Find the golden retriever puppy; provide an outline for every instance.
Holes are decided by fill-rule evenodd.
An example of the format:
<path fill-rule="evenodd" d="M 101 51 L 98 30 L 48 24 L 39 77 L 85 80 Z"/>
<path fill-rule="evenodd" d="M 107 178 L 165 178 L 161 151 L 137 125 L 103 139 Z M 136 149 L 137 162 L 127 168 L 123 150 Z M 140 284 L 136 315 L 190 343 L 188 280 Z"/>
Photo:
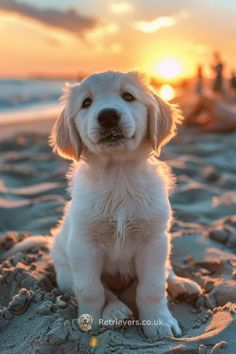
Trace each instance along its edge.
<path fill-rule="evenodd" d="M 190 280 L 178 277 L 174 274 L 169 265 L 170 242 L 169 231 L 171 212 L 168 196 L 171 180 L 167 169 L 152 155 L 155 151 L 158 155 L 160 150 L 175 134 L 177 124 L 181 122 L 182 116 L 176 108 L 160 99 L 149 86 L 144 77 L 136 72 L 124 73 L 110 71 L 92 75 L 78 84 L 66 86 L 64 98 L 64 109 L 54 126 L 51 139 L 54 150 L 64 157 L 75 161 L 74 167 L 70 174 L 70 184 L 71 200 L 67 205 L 62 223 L 54 239 L 51 252 L 56 272 L 58 286 L 63 291 L 73 292 L 78 300 L 80 317 L 83 313 L 92 315 L 96 324 L 101 319 L 123 319 L 131 316 L 131 311 L 101 280 L 102 276 L 121 276 L 126 280 L 137 279 L 138 284 L 136 298 L 140 321 L 151 321 L 151 325 L 143 327 L 145 335 L 152 338 L 182 334 L 179 325 L 168 309 L 166 290 L 168 281 L 169 290 L 174 295 L 182 291 L 193 293 L 200 293 L 199 285 Z"/>

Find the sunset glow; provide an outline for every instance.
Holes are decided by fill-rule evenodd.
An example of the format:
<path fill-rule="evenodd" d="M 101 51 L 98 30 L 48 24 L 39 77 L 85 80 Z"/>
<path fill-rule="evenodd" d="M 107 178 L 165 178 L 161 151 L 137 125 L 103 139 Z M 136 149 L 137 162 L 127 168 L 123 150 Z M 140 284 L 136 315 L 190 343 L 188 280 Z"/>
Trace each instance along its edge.
<path fill-rule="evenodd" d="M 169 57 L 171 58 L 166 58 L 162 59 L 159 63 L 156 64 L 155 71 L 156 75 L 163 79 L 169 80 L 173 80 L 179 77 L 183 74 L 183 70 L 182 69 L 181 64 L 178 60 L 173 57 L 174 58 Z"/>
<path fill-rule="evenodd" d="M 210 0 L 204 2 L 204 9 L 195 2 L 187 3 L 183 6 L 176 3 L 172 8 L 164 3 L 158 5 L 154 3 L 149 6 L 142 0 L 136 2 L 129 0 L 116 1 L 102 2 L 95 0 L 84 1 L 62 0 L 58 3 L 45 1 L 22 0 L 0 1 L 0 45 L 2 49 L 1 58 L 0 77 L 15 77 L 33 75 L 53 75 L 68 74 L 73 76 L 112 69 L 126 71 L 135 69 L 144 71 L 153 76 L 161 79 L 162 83 L 174 83 L 184 78 L 189 78 L 196 74 L 196 69 L 200 62 L 206 66 L 205 72 L 210 77 L 211 71 L 210 66 L 213 52 L 220 49 L 229 67 L 229 72 L 236 69 L 235 65 L 236 49 L 234 38 L 233 27 L 235 19 L 233 13 L 229 11 L 229 4 L 231 0 L 221 2 L 218 9 L 214 9 L 214 21 L 208 31 L 204 30 L 208 24 L 206 19 L 212 15 L 212 4 Z M 220 38 L 222 47 L 218 48 Z"/>

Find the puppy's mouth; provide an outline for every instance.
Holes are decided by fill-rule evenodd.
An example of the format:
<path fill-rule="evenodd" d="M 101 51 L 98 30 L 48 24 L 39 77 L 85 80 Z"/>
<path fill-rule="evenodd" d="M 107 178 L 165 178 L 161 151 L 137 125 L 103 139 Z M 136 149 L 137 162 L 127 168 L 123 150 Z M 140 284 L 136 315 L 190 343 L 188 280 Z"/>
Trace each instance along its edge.
<path fill-rule="evenodd" d="M 121 142 L 125 139 L 126 139 L 125 135 L 121 133 L 123 132 L 118 131 L 114 131 L 112 130 L 106 133 L 102 134 L 101 138 L 99 140 L 99 144 L 116 144 Z"/>

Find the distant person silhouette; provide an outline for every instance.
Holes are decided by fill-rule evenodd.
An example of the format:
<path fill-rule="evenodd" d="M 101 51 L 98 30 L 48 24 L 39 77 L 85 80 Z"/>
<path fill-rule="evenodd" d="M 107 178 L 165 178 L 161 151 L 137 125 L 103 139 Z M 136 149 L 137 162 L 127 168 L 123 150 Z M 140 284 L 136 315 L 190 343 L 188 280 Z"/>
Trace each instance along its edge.
<path fill-rule="evenodd" d="M 236 75 L 234 71 L 232 71 L 230 81 L 230 88 L 233 95 L 236 95 Z"/>
<path fill-rule="evenodd" d="M 223 72 L 224 66 L 221 60 L 219 53 L 215 52 L 214 55 L 214 59 L 215 63 L 212 67 L 215 73 L 215 77 L 213 83 L 213 91 L 216 93 L 221 93 L 224 91 L 223 88 Z"/>
<path fill-rule="evenodd" d="M 197 80 L 195 88 L 195 92 L 200 95 L 201 93 L 202 95 L 203 89 L 203 72 L 202 65 L 199 65 L 197 68 Z"/>

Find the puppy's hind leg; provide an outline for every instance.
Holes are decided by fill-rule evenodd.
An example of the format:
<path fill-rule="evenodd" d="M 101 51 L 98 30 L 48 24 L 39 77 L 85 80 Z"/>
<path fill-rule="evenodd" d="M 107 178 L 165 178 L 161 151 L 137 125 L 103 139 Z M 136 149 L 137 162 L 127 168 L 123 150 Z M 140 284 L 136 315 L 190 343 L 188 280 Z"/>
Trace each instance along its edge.
<path fill-rule="evenodd" d="M 198 296 L 202 294 L 202 290 L 200 286 L 194 281 L 190 279 L 179 276 L 176 275 L 173 270 L 170 264 L 169 266 L 169 272 L 168 276 L 167 281 L 168 288 L 167 289 L 169 294 L 174 298 L 176 298 L 182 296 L 187 297 Z"/>

